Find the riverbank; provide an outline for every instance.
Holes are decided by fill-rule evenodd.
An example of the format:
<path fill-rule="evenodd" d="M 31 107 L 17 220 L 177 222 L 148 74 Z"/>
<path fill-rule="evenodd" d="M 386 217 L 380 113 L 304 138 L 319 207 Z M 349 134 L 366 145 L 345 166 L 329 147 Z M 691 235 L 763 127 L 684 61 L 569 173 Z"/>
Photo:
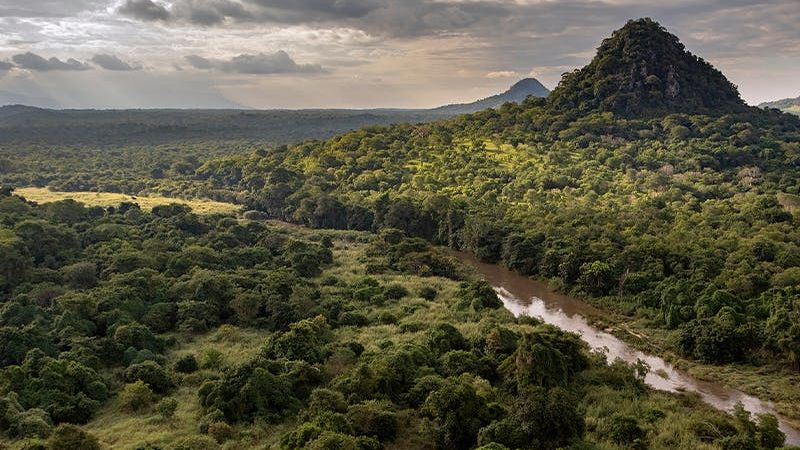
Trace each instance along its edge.
<path fill-rule="evenodd" d="M 773 367 L 711 366 L 678 358 L 670 345 L 672 332 L 647 327 L 648 321 L 634 318 L 600 308 L 596 305 L 558 292 L 545 283 L 520 275 L 500 266 L 480 262 L 474 256 L 458 252 L 450 253 L 473 268 L 494 287 L 506 307 L 516 315 L 530 315 L 568 331 L 577 332 L 591 347 L 606 353 L 609 360 L 621 359 L 629 363 L 645 362 L 651 369 L 645 381 L 651 388 L 673 392 L 693 392 L 709 404 L 719 409 L 730 411 L 739 403 L 754 416 L 768 412 L 778 416 L 788 441 L 794 445 L 800 444 L 800 427 L 797 420 L 796 397 L 797 387 L 784 384 L 800 385 Z M 788 396 L 778 398 L 770 395 L 769 390 L 782 392 Z"/>
<path fill-rule="evenodd" d="M 675 351 L 671 343 L 676 332 L 648 327 L 647 320 L 628 317 L 609 310 L 607 316 L 595 316 L 589 319 L 593 324 L 614 335 L 639 350 L 657 355 L 681 370 L 698 379 L 720 384 L 726 387 L 738 390 L 773 404 L 776 411 L 786 418 L 794 427 L 800 429 L 800 373 L 788 369 L 779 363 L 766 363 L 761 365 L 741 364 L 711 365 L 682 357 Z"/>

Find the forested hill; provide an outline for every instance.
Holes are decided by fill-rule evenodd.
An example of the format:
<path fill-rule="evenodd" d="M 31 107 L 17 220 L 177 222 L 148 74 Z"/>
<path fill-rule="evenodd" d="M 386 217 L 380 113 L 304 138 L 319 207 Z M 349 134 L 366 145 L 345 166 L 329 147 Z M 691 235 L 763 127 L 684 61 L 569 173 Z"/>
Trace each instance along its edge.
<path fill-rule="evenodd" d="M 779 360 L 800 369 L 800 233 L 796 214 L 800 199 L 800 118 L 744 106 L 735 88 L 713 67 L 684 51 L 679 41 L 650 19 L 630 22 L 601 45 L 596 59 L 586 68 L 567 75 L 548 100 L 531 98 L 522 103 L 431 124 L 372 127 L 321 142 L 310 142 L 206 162 L 195 174 L 204 185 L 199 193 L 229 191 L 229 196 L 279 218 L 316 227 L 362 229 L 399 228 L 428 240 L 473 252 L 485 260 L 499 261 L 523 273 L 548 279 L 565 290 L 591 297 L 604 306 L 645 320 L 648 327 L 666 329 L 670 347 L 684 355 L 709 362 L 761 362 Z"/>
<path fill-rule="evenodd" d="M 744 106 L 736 87 L 726 79 L 724 75 L 704 60 L 688 52 L 678 38 L 649 18 L 629 22 L 601 44 L 595 57 L 587 66 L 565 76 L 553 94 L 550 102 L 553 108 L 583 114 L 594 111 L 609 112 L 631 117 L 656 116 L 668 113 L 704 113 L 713 114 L 741 111 Z"/>

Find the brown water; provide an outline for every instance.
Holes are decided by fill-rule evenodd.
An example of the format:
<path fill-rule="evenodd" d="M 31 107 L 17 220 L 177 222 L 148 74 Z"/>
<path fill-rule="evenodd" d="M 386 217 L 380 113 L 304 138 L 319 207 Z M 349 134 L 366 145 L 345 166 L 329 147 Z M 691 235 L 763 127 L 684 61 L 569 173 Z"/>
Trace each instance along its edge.
<path fill-rule="evenodd" d="M 791 427 L 773 408 L 772 404 L 734 389 L 727 388 L 719 384 L 694 378 L 687 373 L 677 369 L 659 357 L 637 350 L 611 334 L 595 328 L 588 323 L 587 316 L 605 316 L 603 311 L 574 298 L 552 291 L 545 284 L 520 275 L 497 265 L 482 263 L 472 255 L 460 252 L 451 252 L 463 262 L 476 269 L 494 288 L 506 308 L 516 316 L 525 315 L 539 318 L 545 322 L 578 334 L 593 348 L 605 351 L 610 362 L 618 358 L 631 363 L 641 360 L 647 363 L 651 369 L 644 381 L 653 388 L 671 392 L 696 392 L 707 403 L 720 410 L 731 411 L 737 403 L 741 403 L 745 409 L 753 414 L 770 413 L 779 418 L 781 429 L 787 436 L 787 444 L 800 445 L 800 430 Z"/>

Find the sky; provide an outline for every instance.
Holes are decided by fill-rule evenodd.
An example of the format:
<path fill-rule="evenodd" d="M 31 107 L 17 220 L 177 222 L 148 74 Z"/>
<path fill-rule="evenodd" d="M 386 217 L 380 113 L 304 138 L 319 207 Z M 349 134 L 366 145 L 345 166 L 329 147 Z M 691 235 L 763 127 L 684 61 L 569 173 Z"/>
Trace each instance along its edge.
<path fill-rule="evenodd" d="M 601 40 L 633 18 L 652 17 L 681 39 L 688 49 L 722 70 L 750 103 L 800 96 L 800 0 L 357 0 L 0 0 L 0 104 L 15 103 L 61 108 L 374 108 L 378 107 L 419 108 L 471 101 L 501 92 L 523 77 L 535 77 L 552 90 L 564 73 L 588 64 Z"/>

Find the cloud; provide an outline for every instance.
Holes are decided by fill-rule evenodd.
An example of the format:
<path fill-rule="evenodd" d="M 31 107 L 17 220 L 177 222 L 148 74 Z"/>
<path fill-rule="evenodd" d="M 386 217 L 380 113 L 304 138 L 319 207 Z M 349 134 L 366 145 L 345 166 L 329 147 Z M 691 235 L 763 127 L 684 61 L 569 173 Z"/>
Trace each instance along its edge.
<path fill-rule="evenodd" d="M 14 55 L 12 59 L 16 65 L 20 68 L 36 71 L 78 71 L 89 70 L 90 66 L 83 62 L 78 61 L 72 58 L 63 61 L 55 57 L 47 59 L 28 51 L 27 53 Z"/>
<path fill-rule="evenodd" d="M 106 70 L 115 71 L 129 71 L 140 70 L 141 66 L 133 66 L 114 55 L 106 54 L 97 54 L 90 60 L 95 64 Z"/>
<path fill-rule="evenodd" d="M 106 6 L 105 0 L 3 0 L 0 5 L 0 17 L 42 18 L 53 17 L 62 17 L 71 16 L 84 11 L 91 11 Z"/>
<path fill-rule="evenodd" d="M 505 78 L 509 78 L 518 76 L 518 73 L 514 71 L 495 71 L 487 73 L 486 77 L 490 79 Z"/>
<path fill-rule="evenodd" d="M 165 7 L 150 0 L 128 0 L 117 10 L 122 14 L 144 21 L 155 21 L 159 20 L 164 21 L 170 19 L 170 13 Z"/>
<path fill-rule="evenodd" d="M 229 60 L 205 58 L 197 55 L 190 55 L 186 57 L 187 62 L 195 68 L 203 70 L 218 70 L 231 73 L 250 74 L 280 74 L 321 73 L 326 71 L 320 65 L 312 64 L 298 64 L 284 51 L 280 50 L 272 54 L 243 54 L 233 57 Z"/>
<path fill-rule="evenodd" d="M 0 74 L 1 74 L 8 71 L 13 68 L 13 64 L 4 61 L 0 61 Z"/>
<path fill-rule="evenodd" d="M 118 9 L 119 13 L 144 21 L 173 21 L 206 26 L 219 25 L 231 22 L 251 22 L 281 25 L 332 25 L 359 29 L 375 35 L 402 37 L 437 34 L 465 29 L 480 22 L 492 21 L 513 15 L 513 5 L 491 0 L 450 1 L 436 0 L 269 0 L 175 0 L 168 8 L 151 0 L 126 0 L 125 4 Z"/>

